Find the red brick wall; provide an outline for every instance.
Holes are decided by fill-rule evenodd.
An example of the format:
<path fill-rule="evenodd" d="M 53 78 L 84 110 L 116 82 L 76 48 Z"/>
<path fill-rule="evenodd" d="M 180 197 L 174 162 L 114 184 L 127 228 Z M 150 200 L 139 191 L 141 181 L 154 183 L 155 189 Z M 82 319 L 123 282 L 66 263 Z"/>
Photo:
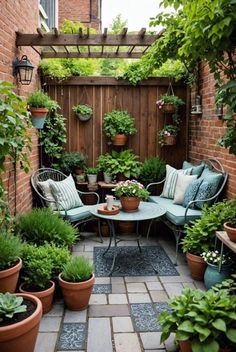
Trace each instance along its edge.
<path fill-rule="evenodd" d="M 69 20 L 78 21 L 82 22 L 86 27 L 91 27 L 99 30 L 100 28 L 100 0 L 69 0 L 71 1 L 63 0 L 59 0 L 59 28 L 65 19 Z"/>
<path fill-rule="evenodd" d="M 228 150 L 216 145 L 217 140 L 222 136 L 225 128 L 225 123 L 218 119 L 215 112 L 216 108 L 214 97 L 215 97 L 214 79 L 212 74 L 210 74 L 208 65 L 203 61 L 200 66 L 200 77 L 199 84 L 200 94 L 202 98 L 202 115 L 191 115 L 189 123 L 189 157 L 190 161 L 195 162 L 212 157 L 218 158 L 226 170 L 229 174 L 229 178 L 226 191 L 227 198 L 228 197 L 236 196 L 236 157 L 228 153 Z M 194 106 L 195 93 L 194 88 L 192 91 L 192 103 Z"/>
<path fill-rule="evenodd" d="M 23 33 L 35 33 L 39 23 L 38 0 L 0 0 L 1 7 L 0 8 L 0 80 L 6 80 L 11 82 L 16 86 L 15 90 L 19 95 L 26 96 L 31 92 L 39 87 L 39 79 L 37 75 L 37 67 L 39 60 L 39 56 L 32 48 L 28 47 L 16 48 L 15 43 L 17 30 Z M 32 194 L 30 184 L 30 176 L 33 170 L 37 168 L 39 164 L 38 151 L 38 143 L 37 130 L 31 128 L 33 144 L 30 156 L 31 166 L 31 170 L 27 175 L 21 170 L 17 170 L 17 197 L 16 201 L 17 205 L 17 211 L 27 211 L 31 209 L 32 205 Z M 15 79 L 12 75 L 12 60 L 16 57 L 21 58 L 22 55 L 27 55 L 34 67 L 33 80 L 30 85 L 26 86 L 17 83 Z M 7 170 L 4 176 L 4 181 L 5 187 L 8 192 L 8 197 L 11 210 L 14 211 L 14 197 L 15 189 L 13 179 L 13 171 L 11 163 L 6 162 L 6 168 Z"/>

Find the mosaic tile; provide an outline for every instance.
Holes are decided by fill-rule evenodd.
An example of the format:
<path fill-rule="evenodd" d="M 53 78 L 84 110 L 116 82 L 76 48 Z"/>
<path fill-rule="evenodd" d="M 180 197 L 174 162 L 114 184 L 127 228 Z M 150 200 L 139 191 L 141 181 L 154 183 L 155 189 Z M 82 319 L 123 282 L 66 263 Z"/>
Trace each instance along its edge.
<path fill-rule="evenodd" d="M 108 294 L 112 292 L 112 288 L 111 284 L 96 284 L 93 286 L 93 290 L 92 293 L 95 294 Z"/>
<path fill-rule="evenodd" d="M 87 336 L 87 323 L 64 323 L 62 326 L 61 332 L 59 338 L 57 348 L 57 350 L 70 351 L 76 351 L 85 349 L 85 343 Z"/>

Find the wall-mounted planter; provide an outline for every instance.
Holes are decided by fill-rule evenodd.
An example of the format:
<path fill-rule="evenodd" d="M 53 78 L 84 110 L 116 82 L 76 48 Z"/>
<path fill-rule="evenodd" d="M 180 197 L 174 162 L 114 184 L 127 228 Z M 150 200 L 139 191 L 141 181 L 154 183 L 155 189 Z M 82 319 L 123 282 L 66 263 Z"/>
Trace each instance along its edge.
<path fill-rule="evenodd" d="M 85 121 L 83 122 L 90 120 L 90 118 L 93 116 L 91 114 L 85 115 L 79 114 L 81 113 L 76 113 L 77 118 L 81 121 Z"/>
<path fill-rule="evenodd" d="M 119 134 L 115 135 L 112 139 L 112 144 L 116 146 L 124 146 L 126 144 L 127 140 L 128 137 L 124 134 Z"/>
<path fill-rule="evenodd" d="M 31 117 L 32 123 L 34 127 L 38 129 L 42 129 L 44 126 L 45 120 L 47 116 L 48 112 L 48 109 L 46 108 L 40 108 L 30 107 Z"/>

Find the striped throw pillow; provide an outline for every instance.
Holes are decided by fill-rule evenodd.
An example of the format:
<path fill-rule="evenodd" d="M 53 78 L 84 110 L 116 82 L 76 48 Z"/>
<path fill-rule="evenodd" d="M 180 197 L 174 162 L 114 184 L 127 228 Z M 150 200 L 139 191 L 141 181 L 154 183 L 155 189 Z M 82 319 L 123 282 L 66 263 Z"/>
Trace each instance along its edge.
<path fill-rule="evenodd" d="M 162 193 L 160 196 L 165 198 L 174 199 L 174 197 L 176 186 L 178 174 L 189 175 L 191 174 L 192 168 L 187 169 L 183 170 L 183 169 L 178 170 L 174 168 L 167 164 L 166 167 L 166 178 L 163 189 Z"/>
<path fill-rule="evenodd" d="M 49 180 L 50 189 L 51 189 L 53 196 L 56 200 L 61 205 L 58 210 L 68 210 L 73 208 L 82 206 L 83 204 L 80 198 L 76 189 L 74 181 L 72 175 L 70 175 L 65 179 L 63 180 L 58 182 L 58 181 Z"/>

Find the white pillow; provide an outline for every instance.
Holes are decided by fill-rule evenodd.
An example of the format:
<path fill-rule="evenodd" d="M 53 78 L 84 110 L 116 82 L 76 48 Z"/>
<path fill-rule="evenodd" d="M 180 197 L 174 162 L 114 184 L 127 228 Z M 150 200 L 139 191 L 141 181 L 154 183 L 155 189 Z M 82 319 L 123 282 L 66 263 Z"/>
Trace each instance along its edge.
<path fill-rule="evenodd" d="M 46 201 L 47 206 L 54 210 L 56 209 L 56 204 L 49 201 L 55 201 L 55 198 L 54 198 L 50 188 L 50 179 L 49 179 L 45 181 L 38 181 L 37 184 L 41 190 L 43 194 L 44 197 L 48 199 L 48 201 Z"/>
<path fill-rule="evenodd" d="M 183 203 L 185 192 L 187 188 L 193 181 L 197 179 L 197 175 L 188 175 L 178 174 L 177 177 L 176 187 L 174 197 L 173 204 L 178 204 L 182 205 Z"/>
<path fill-rule="evenodd" d="M 167 164 L 166 167 L 166 178 L 161 196 L 166 198 L 173 199 L 174 197 L 176 186 L 176 185 L 178 174 L 182 174 L 189 175 L 191 174 L 192 168 L 187 169 L 183 170 L 183 169 L 178 170 L 174 168 Z"/>
<path fill-rule="evenodd" d="M 82 206 L 83 204 L 80 198 L 76 189 L 74 181 L 72 175 L 69 175 L 67 178 L 61 181 L 57 181 L 49 180 L 49 183 L 52 194 L 55 198 L 58 203 L 60 203 L 61 207 L 60 206 L 59 210 L 64 210 L 64 209 L 68 210 L 73 208 Z"/>

